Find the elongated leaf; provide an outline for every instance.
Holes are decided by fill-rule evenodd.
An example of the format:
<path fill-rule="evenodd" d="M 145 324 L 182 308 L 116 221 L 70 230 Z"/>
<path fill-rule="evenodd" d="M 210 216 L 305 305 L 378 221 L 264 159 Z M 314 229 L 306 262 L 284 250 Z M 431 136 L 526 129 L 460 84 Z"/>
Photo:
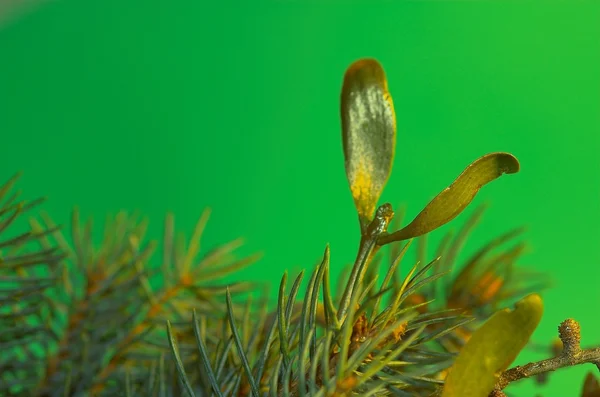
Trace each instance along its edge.
<path fill-rule="evenodd" d="M 180 356 L 178 347 L 174 337 L 170 321 L 167 320 L 167 331 L 169 344 L 175 361 L 177 371 L 180 379 L 184 385 L 188 395 L 191 397 L 195 396 L 192 385 L 191 384 L 186 373 L 183 363 Z"/>
<path fill-rule="evenodd" d="M 265 369 L 265 365 L 268 359 L 271 346 L 275 335 L 275 331 L 277 324 L 276 319 L 272 324 L 268 333 L 264 340 L 264 344 L 259 357 L 256 364 L 257 372 L 256 379 L 260 381 L 262 379 L 263 373 Z"/>
<path fill-rule="evenodd" d="M 343 147 L 344 151 L 346 172 L 363 231 L 373 215 L 379 198 L 391 172 L 395 149 L 396 131 L 395 114 L 392 99 L 388 91 L 386 76 L 380 64 L 375 59 L 362 59 L 355 62 L 347 69 L 344 79 L 341 97 L 341 116 Z"/>
<path fill-rule="evenodd" d="M 520 166 L 518 160 L 512 155 L 508 153 L 496 152 L 481 157 L 472 163 L 456 178 L 454 182 L 435 197 L 417 216 L 411 223 L 400 230 L 380 238 L 378 244 L 384 244 L 394 241 L 400 241 L 423 235 L 432 231 L 451 221 L 469 205 L 481 187 L 505 174 L 518 173 Z"/>
<path fill-rule="evenodd" d="M 223 396 L 222 395 L 219 386 L 209 359 L 208 354 L 207 348 L 204 342 L 200 333 L 200 329 L 196 311 L 194 308 L 193 313 L 193 323 L 194 333 L 196 337 L 201 359 L 212 387 L 213 392 L 219 397 Z"/>
<path fill-rule="evenodd" d="M 309 318 L 309 329 L 312 329 L 317 321 L 319 309 L 318 297 L 319 293 L 319 287 L 322 280 L 325 266 L 329 263 L 330 259 L 330 252 L 329 245 L 327 245 L 325 251 L 324 255 L 323 260 L 320 266 L 315 280 L 315 284 L 313 288 L 312 293 L 309 311 L 308 310 Z M 313 335 L 313 338 L 311 346 L 311 360 L 313 359 L 316 352 L 317 338 L 316 331 Z M 324 307 L 321 305 L 323 316 L 324 318 Z"/>
<path fill-rule="evenodd" d="M 314 269 L 314 270 L 306 290 L 305 297 L 304 301 L 302 305 L 300 321 L 299 328 L 299 338 L 298 342 L 299 352 L 300 357 L 298 362 L 301 367 L 298 369 L 302 372 L 304 372 L 304 363 L 302 357 L 302 353 L 304 349 L 304 345 L 310 343 L 310 341 L 306 339 L 307 328 L 309 328 L 309 317 L 308 313 L 310 309 L 310 297 L 312 296 L 313 290 L 317 282 L 317 274 L 320 272 L 318 267 Z"/>
<path fill-rule="evenodd" d="M 450 296 L 455 295 L 468 284 L 476 268 L 486 256 L 489 253 L 502 244 L 517 237 L 525 231 L 525 227 L 520 227 L 502 235 L 494 239 L 485 245 L 471 257 L 463 267 L 455 278 L 450 288 Z"/>
<path fill-rule="evenodd" d="M 325 323 L 328 328 L 332 328 L 338 330 L 342 327 L 337 319 L 337 312 L 334 305 L 331 291 L 330 287 L 329 274 L 329 261 L 324 262 L 323 288 L 324 314 Z"/>
<path fill-rule="evenodd" d="M 289 360 L 289 352 L 287 334 L 287 324 L 285 316 L 285 286 L 287 282 L 287 270 L 283 275 L 280 285 L 278 300 L 278 305 L 277 309 L 278 319 L 277 323 L 278 327 L 280 344 L 280 350 L 284 363 L 284 367 L 287 367 Z M 274 319 L 271 321 L 275 321 Z"/>
<path fill-rule="evenodd" d="M 244 350 L 244 348 L 240 338 L 238 330 L 235 323 L 235 317 L 233 311 L 233 305 L 231 300 L 231 296 L 229 288 L 227 288 L 226 293 L 227 312 L 230 328 L 232 332 L 233 338 L 236 345 L 238 351 L 238 355 L 241 360 L 249 383 L 251 388 L 252 396 L 255 397 L 259 397 L 259 390 L 255 380 L 254 379 L 252 371 L 249 365 L 248 359 Z"/>
<path fill-rule="evenodd" d="M 498 377 L 512 362 L 527 343 L 542 317 L 543 305 L 541 298 L 536 294 L 531 294 L 516 303 L 514 310 L 505 309 L 497 312 L 475 332 L 460 352 L 449 372 L 441 397 L 487 397 L 494 387 Z"/>

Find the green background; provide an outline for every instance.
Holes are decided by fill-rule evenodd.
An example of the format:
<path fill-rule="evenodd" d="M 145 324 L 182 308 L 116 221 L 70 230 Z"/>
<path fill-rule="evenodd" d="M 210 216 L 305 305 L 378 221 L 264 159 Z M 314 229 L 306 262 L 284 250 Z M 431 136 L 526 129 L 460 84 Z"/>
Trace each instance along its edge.
<path fill-rule="evenodd" d="M 18 170 L 25 171 L 20 186 L 28 197 L 44 194 L 51 199 L 44 208 L 57 220 L 67 222 L 72 205 L 79 205 L 84 215 L 103 216 L 120 209 L 136 209 L 150 216 L 153 236 L 159 236 L 165 212 L 174 211 L 177 225 L 188 233 L 205 206 L 214 210 L 202 245 L 208 247 L 242 236 L 248 238 L 244 253 L 265 252 L 262 261 L 237 277 L 277 283 L 283 271 L 314 265 L 330 242 L 334 274 L 353 260 L 358 239 L 358 223 L 343 168 L 338 104 L 343 72 L 353 60 L 366 56 L 378 58 L 386 70 L 398 117 L 398 145 L 393 174 L 381 200 L 406 204 L 411 218 L 475 158 L 492 151 L 510 151 L 521 160 L 521 173 L 500 179 L 481 190 L 474 203 L 491 202 L 491 206 L 464 253 L 514 226 L 528 224 L 531 249 L 523 263 L 550 272 L 557 286 L 545 294 L 546 312 L 534 339 L 543 344 L 555 336 L 557 323 L 570 316 L 582 322 L 584 344 L 599 344 L 600 186 L 600 2 L 400 2 L 233 2 L 130 0 L 48 1 L 0 26 L 0 178 L 5 179 Z M 576 395 L 589 366 L 558 372 L 540 392 L 544 397 Z M 522 396 L 533 396 L 531 381 L 512 388 Z M 464 221 L 469 211 L 434 235 L 433 240 Z M 528 351 L 518 361 L 544 357 Z"/>

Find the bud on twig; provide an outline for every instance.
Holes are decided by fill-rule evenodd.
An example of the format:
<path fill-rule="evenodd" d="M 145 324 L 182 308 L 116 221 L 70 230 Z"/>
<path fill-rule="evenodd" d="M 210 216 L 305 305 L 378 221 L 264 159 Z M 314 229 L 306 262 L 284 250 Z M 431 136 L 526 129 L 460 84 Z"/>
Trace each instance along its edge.
<path fill-rule="evenodd" d="M 578 322 L 573 319 L 566 319 L 559 325 L 558 329 L 560 338 L 563 344 L 563 354 L 572 357 L 580 352 L 580 343 L 581 339 L 580 326 Z"/>

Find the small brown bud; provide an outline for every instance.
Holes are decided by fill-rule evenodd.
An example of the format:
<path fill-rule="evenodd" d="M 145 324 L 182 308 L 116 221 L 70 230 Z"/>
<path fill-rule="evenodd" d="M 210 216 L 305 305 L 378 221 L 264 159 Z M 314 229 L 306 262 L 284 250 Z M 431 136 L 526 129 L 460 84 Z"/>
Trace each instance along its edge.
<path fill-rule="evenodd" d="M 573 319 L 566 319 L 560 324 L 558 329 L 560 338 L 563 344 L 563 351 L 565 354 L 572 355 L 580 350 L 580 339 L 581 341 L 580 327 L 579 323 Z"/>

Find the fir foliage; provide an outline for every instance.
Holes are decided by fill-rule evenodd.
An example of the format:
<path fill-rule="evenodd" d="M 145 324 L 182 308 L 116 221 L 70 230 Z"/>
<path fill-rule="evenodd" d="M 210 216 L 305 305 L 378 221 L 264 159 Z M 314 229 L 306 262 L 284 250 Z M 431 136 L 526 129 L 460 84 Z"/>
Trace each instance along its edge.
<path fill-rule="evenodd" d="M 205 252 L 200 252 L 200 240 L 208 219 L 208 211 L 201 215 L 191 239 L 187 241 L 180 235 L 176 238 L 173 216 L 166 216 L 162 244 L 145 238 L 148 222 L 123 212 L 108 218 L 100 243 L 95 244 L 92 221 L 82 223 L 77 209 L 72 214 L 71 232 L 66 237 L 47 215 L 31 217 L 29 231 L 12 236 L 9 229 L 17 218 L 40 202 L 17 202 L 17 194 L 9 195 L 15 178 L 2 188 L 2 198 L 7 197 L 0 210 L 2 215 L 0 272 L 1 314 L 0 395 L 45 396 L 94 395 L 119 395 L 121 391 L 136 388 L 145 396 L 161 391 L 178 396 L 179 381 L 169 352 L 164 323 L 168 317 L 176 328 L 191 321 L 191 308 L 204 316 L 221 321 L 218 313 L 225 313 L 226 306 L 219 296 L 227 290 L 237 295 L 257 287 L 248 283 L 226 284 L 222 278 L 253 263 L 258 257 L 237 258 L 235 251 L 243 244 L 239 239 Z M 159 244 L 162 252 L 160 256 L 155 252 Z M 213 337 L 218 339 L 219 333 L 215 330 Z M 142 384 L 147 393 L 141 391 Z"/>

